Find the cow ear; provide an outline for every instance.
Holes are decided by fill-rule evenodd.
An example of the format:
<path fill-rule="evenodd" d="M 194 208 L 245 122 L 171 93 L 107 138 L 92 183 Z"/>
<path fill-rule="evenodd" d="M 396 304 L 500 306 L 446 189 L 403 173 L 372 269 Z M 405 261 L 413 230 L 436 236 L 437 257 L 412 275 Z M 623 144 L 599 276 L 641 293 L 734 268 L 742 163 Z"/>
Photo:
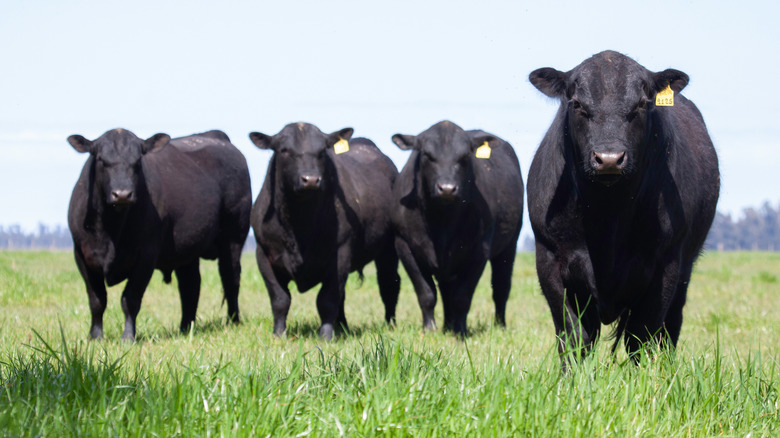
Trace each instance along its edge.
<path fill-rule="evenodd" d="M 80 135 L 70 135 L 67 140 L 72 147 L 77 151 L 81 153 L 87 152 L 92 153 L 93 151 L 93 142 Z"/>
<path fill-rule="evenodd" d="M 529 76 L 529 80 L 536 88 L 549 97 L 563 97 L 566 90 L 566 75 L 565 73 L 552 68 L 541 68 L 533 71 Z"/>
<path fill-rule="evenodd" d="M 473 151 L 487 143 L 490 148 L 494 149 L 501 146 L 504 142 L 496 136 L 488 134 L 472 137 L 471 148 L 472 152 Z"/>
<path fill-rule="evenodd" d="M 392 140 L 400 149 L 404 150 L 408 150 L 416 148 L 417 137 L 412 135 L 396 134 L 392 136 Z"/>
<path fill-rule="evenodd" d="M 274 137 L 258 132 L 251 132 L 249 135 L 250 140 L 252 141 L 255 146 L 261 149 L 272 149 L 272 138 Z"/>
<path fill-rule="evenodd" d="M 166 134 L 162 133 L 158 133 L 144 141 L 142 152 L 144 155 L 150 152 L 154 152 L 159 150 L 168 144 L 170 140 L 170 136 Z"/>
<path fill-rule="evenodd" d="M 354 128 L 348 127 L 332 133 L 328 135 L 328 147 L 330 147 L 337 143 L 338 141 L 343 140 L 349 141 L 354 133 Z"/>
<path fill-rule="evenodd" d="M 668 86 L 676 93 L 678 93 L 687 86 L 689 79 L 688 75 L 681 71 L 673 69 L 668 69 L 661 72 L 655 73 L 653 77 L 655 89 L 654 91 L 658 92 L 664 89 Z"/>

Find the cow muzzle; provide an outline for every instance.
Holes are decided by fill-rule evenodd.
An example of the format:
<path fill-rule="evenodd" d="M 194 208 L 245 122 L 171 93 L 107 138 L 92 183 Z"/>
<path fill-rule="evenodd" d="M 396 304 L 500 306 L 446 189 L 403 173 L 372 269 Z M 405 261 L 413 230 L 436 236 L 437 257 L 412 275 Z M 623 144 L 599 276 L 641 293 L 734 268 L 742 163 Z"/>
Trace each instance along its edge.
<path fill-rule="evenodd" d="M 321 186 L 322 178 L 320 175 L 310 174 L 304 174 L 300 176 L 300 190 L 318 190 Z"/>
<path fill-rule="evenodd" d="M 608 152 L 591 152 L 590 160 L 589 164 L 593 175 L 598 182 L 606 186 L 610 186 L 619 180 L 623 175 L 628 161 L 626 151 L 614 152 L 610 151 Z"/>
<path fill-rule="evenodd" d="M 435 197 L 444 202 L 451 202 L 460 196 L 459 186 L 456 184 L 448 182 L 440 182 L 435 185 L 435 192 L 434 190 Z"/>
<path fill-rule="evenodd" d="M 626 162 L 626 152 L 591 152 L 591 166 L 595 172 L 599 175 L 621 174 Z"/>
<path fill-rule="evenodd" d="M 126 207 L 134 203 L 135 201 L 135 197 L 133 191 L 129 189 L 114 189 L 116 190 L 111 190 L 109 198 L 111 205 L 117 208 Z"/>

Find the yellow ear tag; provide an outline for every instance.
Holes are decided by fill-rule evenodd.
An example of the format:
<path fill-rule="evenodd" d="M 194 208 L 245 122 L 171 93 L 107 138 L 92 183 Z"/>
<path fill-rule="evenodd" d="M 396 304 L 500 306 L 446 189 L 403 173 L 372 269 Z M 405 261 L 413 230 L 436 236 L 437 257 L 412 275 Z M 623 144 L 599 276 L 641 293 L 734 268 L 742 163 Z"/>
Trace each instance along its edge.
<path fill-rule="evenodd" d="M 476 158 L 485 159 L 489 159 L 491 154 L 491 149 L 487 141 L 485 141 L 481 146 L 476 149 L 476 155 L 475 153 Z"/>
<path fill-rule="evenodd" d="M 349 146 L 348 141 L 342 138 L 339 141 L 334 144 L 334 150 L 335 154 L 341 154 L 349 151 Z"/>
<path fill-rule="evenodd" d="M 671 89 L 669 85 L 665 89 L 658 92 L 656 97 L 655 106 L 674 106 L 674 93 Z"/>

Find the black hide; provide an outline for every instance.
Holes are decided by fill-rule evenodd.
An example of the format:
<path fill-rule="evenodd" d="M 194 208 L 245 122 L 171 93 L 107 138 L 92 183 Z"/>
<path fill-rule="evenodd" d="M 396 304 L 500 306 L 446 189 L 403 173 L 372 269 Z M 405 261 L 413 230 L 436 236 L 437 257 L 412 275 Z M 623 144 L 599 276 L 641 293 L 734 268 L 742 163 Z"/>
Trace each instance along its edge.
<path fill-rule="evenodd" d="M 286 320 L 291 301 L 288 283 L 294 280 L 300 292 L 304 292 L 321 283 L 316 305 L 322 322 L 319 332 L 324 339 L 331 339 L 336 329 L 348 329 L 344 312 L 345 286 L 349 272 L 359 271 L 371 261 L 375 261 L 380 293 L 385 306 L 385 319 L 390 323 L 394 322 L 400 282 L 397 272 L 398 259 L 393 246 L 393 233 L 390 225 L 391 187 L 398 173 L 394 165 L 370 140 L 363 138 L 350 140 L 353 130 L 348 128 L 326 135 L 313 125 L 305 123 L 289 124 L 274 136 L 253 132 L 250 137 L 257 147 L 274 150 L 263 186 L 252 210 L 252 226 L 258 243 L 257 262 L 268 291 L 274 318 L 274 335 L 286 335 Z M 347 141 L 348 151 L 337 153 Z"/>
<path fill-rule="evenodd" d="M 126 130 L 115 128 L 92 142 L 76 134 L 67 139 L 77 151 L 90 154 L 72 194 L 69 209 L 68 220 L 74 243 L 75 260 L 86 284 L 92 316 L 90 336 L 97 339 L 103 337 L 103 316 L 107 301 L 106 284 L 111 286 L 127 280 L 121 299 L 125 317 L 123 340 L 133 341 L 136 335 L 136 319 L 143 295 L 155 269 L 159 269 L 168 283 L 176 272 L 182 307 L 181 331 L 187 331 L 194 321 L 200 293 L 199 258 L 217 259 L 229 317 L 234 323 L 239 321 L 238 297 L 240 276 L 240 254 L 248 232 L 251 203 L 250 179 L 245 159 L 222 132 L 214 131 L 171 140 L 166 134 L 158 134 L 145 141 Z"/>
<path fill-rule="evenodd" d="M 561 337 L 560 351 L 581 346 L 588 351 L 599 334 L 601 325 L 618 321 L 616 346 L 622 336 L 631 354 L 647 341 L 668 339 L 673 347 L 678 340 L 691 270 L 705 240 L 715 212 L 719 189 L 718 159 L 697 106 L 680 94 L 689 77 L 676 69 L 653 73 L 622 54 L 607 50 L 588 59 L 567 73 L 544 67 L 529 74 L 531 83 L 546 95 L 560 99 L 560 107 L 531 164 L 528 182 L 529 213 L 536 240 L 536 264 L 542 291 L 549 304 L 557 334 Z M 655 106 L 656 94 L 668 87 L 674 92 L 674 106 Z"/>
<path fill-rule="evenodd" d="M 392 139 L 399 147 L 412 152 L 394 187 L 393 223 L 397 231 L 396 250 L 414 286 L 422 312 L 424 329 L 435 329 L 434 310 L 437 298 L 434 277 L 439 285 L 444 311 L 445 328 L 463 336 L 467 333 L 466 320 L 475 288 L 487 262 L 491 261 L 493 294 L 496 311 L 496 322 L 505 326 L 505 307 L 509 294 L 517 241 L 522 223 L 523 201 L 523 183 L 518 160 L 510 144 L 495 136 L 479 130 L 465 131 L 450 121 L 442 121 L 417 136 L 396 134 Z M 487 142 L 490 149 L 490 158 L 477 158 L 477 149 Z"/>

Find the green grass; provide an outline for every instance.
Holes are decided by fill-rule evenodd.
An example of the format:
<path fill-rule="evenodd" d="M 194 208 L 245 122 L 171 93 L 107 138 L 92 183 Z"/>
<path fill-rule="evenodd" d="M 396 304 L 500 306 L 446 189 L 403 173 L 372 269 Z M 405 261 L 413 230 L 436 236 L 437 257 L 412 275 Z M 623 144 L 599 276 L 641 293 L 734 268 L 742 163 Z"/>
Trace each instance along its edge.
<path fill-rule="evenodd" d="M 105 316 L 105 341 L 88 342 L 89 312 L 84 287 L 70 253 L 0 252 L 0 435 L 5 436 L 341 436 L 599 436 L 671 437 L 676 436 L 780 436 L 780 255 L 771 253 L 709 253 L 702 257 L 692 279 L 679 348 L 675 353 L 655 352 L 635 367 L 622 352 L 611 356 L 608 338 L 569 373 L 561 374 L 549 310 L 538 288 L 532 254 L 518 255 L 505 330 L 494 327 L 488 276 L 484 274 L 469 316 L 470 337 L 464 343 L 445 333 L 422 334 L 420 313 L 410 282 L 404 277 L 395 330 L 385 327 L 373 269 L 367 268 L 364 283 L 352 276 L 348 285 L 346 316 L 354 332 L 329 343 L 317 339 L 316 290 L 293 296 L 287 340 L 273 338 L 270 304 L 252 256 L 245 257 L 240 300 L 243 323 L 236 327 L 227 325 L 215 263 L 202 263 L 203 287 L 195 332 L 179 335 L 180 306 L 175 283 L 165 286 L 158 272 L 146 293 L 138 320 L 139 343 L 127 346 L 119 341 L 124 320 L 119 303 L 121 285 L 109 290 L 109 306 Z M 439 304 L 436 321 L 443 321 Z"/>

